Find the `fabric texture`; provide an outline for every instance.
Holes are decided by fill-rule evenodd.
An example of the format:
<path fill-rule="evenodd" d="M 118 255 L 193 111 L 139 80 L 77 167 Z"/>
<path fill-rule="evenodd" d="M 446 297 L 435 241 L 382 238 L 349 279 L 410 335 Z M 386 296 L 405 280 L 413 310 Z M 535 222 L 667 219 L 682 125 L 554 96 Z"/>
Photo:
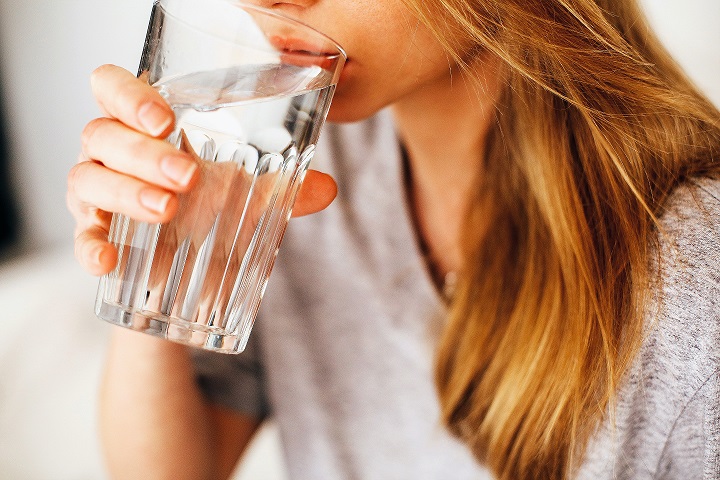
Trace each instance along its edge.
<path fill-rule="evenodd" d="M 389 112 L 385 111 L 362 123 L 326 126 L 312 166 L 336 177 L 340 195 L 325 212 L 291 221 L 247 350 L 238 356 L 195 352 L 199 384 L 210 400 L 255 416 L 273 415 L 279 427 L 291 479 L 489 479 L 493 476 L 475 461 L 468 450 L 442 428 L 432 376 L 433 351 L 446 309 L 424 262 L 405 196 L 400 148 Z M 648 312 L 648 337 L 618 396 L 614 424 L 603 422 L 591 442 L 577 479 L 720 478 L 720 391 L 718 382 L 720 333 L 720 183 L 705 180 L 685 186 L 674 194 L 663 217 L 661 248 L 662 291 Z"/>
<path fill-rule="evenodd" d="M 690 181 L 673 193 L 661 218 L 659 241 L 659 263 L 656 267 L 661 281 L 647 315 L 647 335 L 641 350 L 618 395 L 615 425 L 608 421 L 602 426 L 590 445 L 578 477 L 585 479 L 615 478 L 622 479 L 720 479 L 720 265 L 720 181 L 703 179 Z"/>

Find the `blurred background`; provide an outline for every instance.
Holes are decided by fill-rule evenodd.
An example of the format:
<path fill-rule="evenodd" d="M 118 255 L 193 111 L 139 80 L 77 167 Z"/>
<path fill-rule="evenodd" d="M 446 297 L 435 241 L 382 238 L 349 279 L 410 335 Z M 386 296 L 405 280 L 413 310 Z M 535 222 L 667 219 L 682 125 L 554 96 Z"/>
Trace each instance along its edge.
<path fill-rule="evenodd" d="M 100 479 L 105 477 L 95 435 L 95 396 L 108 326 L 95 319 L 92 310 L 97 280 L 81 272 L 72 259 L 73 222 L 65 206 L 66 175 L 79 154 L 79 135 L 85 123 L 98 114 L 89 89 L 89 74 L 99 64 L 112 63 L 136 71 L 152 0 L 0 0 L 0 309 L 0 370 L 0 479 Z M 695 82 L 719 106 L 720 100 L 720 0 L 643 0 L 647 13 L 662 40 Z M 282 462 L 275 429 L 270 425 L 263 430 L 236 478 L 283 479 Z"/>

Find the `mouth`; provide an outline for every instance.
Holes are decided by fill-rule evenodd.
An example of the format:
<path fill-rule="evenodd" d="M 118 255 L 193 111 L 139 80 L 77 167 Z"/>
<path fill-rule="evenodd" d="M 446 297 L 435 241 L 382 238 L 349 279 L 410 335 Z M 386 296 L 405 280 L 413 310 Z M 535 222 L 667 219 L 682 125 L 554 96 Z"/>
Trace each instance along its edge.
<path fill-rule="evenodd" d="M 279 36 L 270 36 L 268 39 L 272 46 L 281 53 L 281 58 L 288 63 L 299 66 L 318 66 L 329 71 L 333 71 L 339 62 L 343 62 L 346 57 L 343 51 L 338 48 L 334 50 L 329 48 L 326 41 L 322 46 L 302 39 Z"/>
<path fill-rule="evenodd" d="M 308 40 L 277 35 L 267 37 L 273 47 L 279 50 L 296 53 L 302 53 L 306 55 L 312 56 L 332 58 L 336 58 L 345 57 L 344 52 L 339 46 L 330 48 L 330 41 L 324 39 L 320 42 L 314 43 Z"/>

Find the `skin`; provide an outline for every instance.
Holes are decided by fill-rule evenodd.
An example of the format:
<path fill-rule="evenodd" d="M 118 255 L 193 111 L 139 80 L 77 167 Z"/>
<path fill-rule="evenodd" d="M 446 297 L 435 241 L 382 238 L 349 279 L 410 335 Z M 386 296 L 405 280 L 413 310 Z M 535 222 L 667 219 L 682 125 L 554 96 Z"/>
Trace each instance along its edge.
<path fill-rule="evenodd" d="M 392 106 L 399 137 L 407 148 L 411 176 L 410 195 L 418 231 L 440 273 L 461 267 L 458 237 L 467 200 L 479 168 L 482 150 L 499 85 L 495 61 L 480 57 L 468 74 L 454 67 L 430 32 L 416 21 L 399 0 L 299 0 L 291 2 L 253 2 L 293 16 L 331 36 L 346 49 L 349 58 L 328 117 L 334 121 L 353 121 L 368 117 L 385 106 Z M 100 410 L 102 441 L 112 478 L 184 479 L 226 478 L 262 419 L 252 418 L 206 403 L 196 388 L 186 347 L 123 329 L 114 329 L 105 367 Z M 198 180 L 197 164 L 186 153 L 177 151 L 162 139 L 172 130 L 174 119 L 170 108 L 154 89 L 118 67 L 107 65 L 96 69 L 90 82 L 103 116 L 90 122 L 82 133 L 82 152 L 68 179 L 68 206 L 77 221 L 75 247 L 77 260 L 89 272 L 98 276 L 113 269 L 118 253 L 107 241 L 110 212 L 119 212 L 143 221 L 162 222 L 172 218 L 177 208 L 177 194 L 190 191 Z M 297 216 L 321 211 L 331 203 L 338 187 L 330 176 L 310 170 L 300 192 L 292 215 Z"/>

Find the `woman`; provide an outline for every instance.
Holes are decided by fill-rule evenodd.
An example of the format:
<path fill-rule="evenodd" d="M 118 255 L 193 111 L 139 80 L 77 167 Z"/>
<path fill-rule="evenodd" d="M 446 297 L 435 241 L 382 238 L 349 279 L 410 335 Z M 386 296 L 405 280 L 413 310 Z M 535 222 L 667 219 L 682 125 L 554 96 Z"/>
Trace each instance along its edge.
<path fill-rule="evenodd" d="M 345 47 L 350 58 L 330 112 L 330 121 L 362 123 L 328 126 L 313 164 L 334 175 L 340 194 L 328 211 L 292 222 L 248 351 L 237 357 L 192 353 L 178 345 L 115 330 L 102 389 L 102 431 L 109 467 L 117 478 L 225 478 L 260 421 L 272 412 L 279 425 L 292 478 L 690 478 L 720 477 L 720 327 L 717 253 L 720 249 L 720 113 L 692 86 L 650 33 L 635 2 L 627 0 L 395 0 L 386 2 L 299 0 L 257 3 L 291 15 L 327 33 Z M 193 188 L 197 166 L 161 140 L 172 130 L 172 111 L 151 88 L 116 67 L 105 66 L 93 73 L 93 90 L 107 117 L 92 121 L 83 133 L 83 155 L 69 177 L 69 205 L 77 220 L 76 254 L 85 268 L 98 275 L 112 269 L 117 254 L 106 241 L 110 210 L 148 221 L 164 221 L 173 216 L 178 194 Z M 335 197 L 335 183 L 326 174 L 310 173 L 294 213 L 322 211 Z"/>

